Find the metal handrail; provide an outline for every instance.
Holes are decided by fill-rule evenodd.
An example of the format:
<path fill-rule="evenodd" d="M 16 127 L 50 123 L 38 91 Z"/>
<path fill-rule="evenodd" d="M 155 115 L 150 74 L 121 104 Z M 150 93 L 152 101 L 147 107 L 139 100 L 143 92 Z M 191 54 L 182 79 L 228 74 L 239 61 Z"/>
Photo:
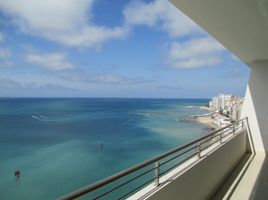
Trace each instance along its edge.
<path fill-rule="evenodd" d="M 58 200 L 68 200 L 75 199 L 82 196 L 87 194 L 111 183 L 119 179 L 139 170 L 145 167 L 171 155 L 187 148 L 193 145 L 194 144 L 199 143 L 199 148 L 203 140 L 208 138 L 214 136 L 213 138 L 220 136 L 220 140 L 221 142 L 223 136 L 222 135 L 221 131 L 225 130 L 230 127 L 234 126 L 245 120 L 247 120 L 247 117 L 241 119 L 236 121 L 233 123 L 221 128 L 214 131 L 213 131 L 207 135 L 204 136 L 189 143 L 173 149 L 153 158 L 136 165 L 120 172 L 113 175 L 102 180 L 87 186 L 71 193 L 59 198 Z M 245 128 L 243 127 L 244 123 L 242 123 L 242 129 Z M 209 141 L 210 140 L 206 140 L 205 142 Z"/>

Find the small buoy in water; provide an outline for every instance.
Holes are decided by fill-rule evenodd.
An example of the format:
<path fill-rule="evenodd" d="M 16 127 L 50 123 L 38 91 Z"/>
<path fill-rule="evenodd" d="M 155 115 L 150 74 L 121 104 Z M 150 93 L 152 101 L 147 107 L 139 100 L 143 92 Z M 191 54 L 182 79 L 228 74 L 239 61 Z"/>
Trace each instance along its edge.
<path fill-rule="evenodd" d="M 20 170 L 16 170 L 14 173 L 14 176 L 16 176 L 16 178 L 19 178 L 21 174 Z"/>

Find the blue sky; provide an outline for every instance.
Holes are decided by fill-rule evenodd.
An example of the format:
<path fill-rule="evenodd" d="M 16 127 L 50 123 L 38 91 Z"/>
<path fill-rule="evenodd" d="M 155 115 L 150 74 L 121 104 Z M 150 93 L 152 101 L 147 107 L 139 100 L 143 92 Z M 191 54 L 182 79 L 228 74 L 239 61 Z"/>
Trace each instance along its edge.
<path fill-rule="evenodd" d="M 0 96 L 19 97 L 118 97 L 193 98 L 209 98 L 220 93 L 232 93 L 236 95 L 244 95 L 250 69 L 245 65 L 192 21 L 184 15 L 166 0 L 141 1 L 137 0 L 48 0 L 44 1 L 30 0 L 0 0 Z"/>

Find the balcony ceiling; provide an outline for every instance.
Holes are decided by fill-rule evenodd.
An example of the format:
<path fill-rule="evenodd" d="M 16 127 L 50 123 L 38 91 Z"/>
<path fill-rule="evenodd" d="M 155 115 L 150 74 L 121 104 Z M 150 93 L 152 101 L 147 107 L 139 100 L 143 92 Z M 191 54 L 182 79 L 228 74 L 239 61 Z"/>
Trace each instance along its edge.
<path fill-rule="evenodd" d="M 268 61 L 268 0 L 170 0 L 173 4 L 198 24 L 206 31 L 247 64 L 250 65 L 255 62 L 264 61 Z"/>

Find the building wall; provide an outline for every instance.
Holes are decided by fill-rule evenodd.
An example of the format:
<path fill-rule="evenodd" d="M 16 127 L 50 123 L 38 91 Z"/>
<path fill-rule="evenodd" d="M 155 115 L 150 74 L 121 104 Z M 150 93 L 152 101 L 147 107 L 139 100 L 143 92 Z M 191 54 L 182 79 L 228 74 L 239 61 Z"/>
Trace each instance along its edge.
<path fill-rule="evenodd" d="M 242 117 L 248 116 L 248 118 L 252 135 L 254 147 L 257 152 L 268 152 L 268 62 L 268 61 L 262 61 L 256 62 L 251 65 L 251 72 L 250 79 L 248 83 L 244 104 L 242 110 Z"/>
<path fill-rule="evenodd" d="M 189 200 L 204 199 L 208 199 L 212 197 L 217 191 L 223 182 L 237 165 L 246 153 L 247 141 L 247 135 L 245 130 L 244 132 L 238 135 L 233 139 L 228 142 L 220 148 L 205 158 L 200 162 L 195 165 L 187 171 L 164 187 L 157 191 L 151 196 L 147 199 L 153 200 L 174 199 L 185 199 Z"/>

